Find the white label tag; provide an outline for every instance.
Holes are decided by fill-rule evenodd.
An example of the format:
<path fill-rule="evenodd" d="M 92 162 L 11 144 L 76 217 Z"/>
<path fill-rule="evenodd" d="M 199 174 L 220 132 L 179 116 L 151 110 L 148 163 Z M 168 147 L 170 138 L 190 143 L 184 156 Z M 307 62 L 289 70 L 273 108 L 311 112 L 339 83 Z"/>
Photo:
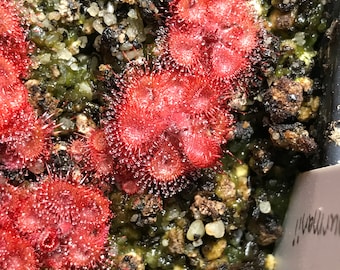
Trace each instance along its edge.
<path fill-rule="evenodd" d="M 276 248 L 275 255 L 277 262 L 276 270 L 303 270 L 340 269 L 340 165 L 335 165 L 310 171 L 302 174 L 297 178 L 283 226 L 284 233 L 282 238 Z"/>

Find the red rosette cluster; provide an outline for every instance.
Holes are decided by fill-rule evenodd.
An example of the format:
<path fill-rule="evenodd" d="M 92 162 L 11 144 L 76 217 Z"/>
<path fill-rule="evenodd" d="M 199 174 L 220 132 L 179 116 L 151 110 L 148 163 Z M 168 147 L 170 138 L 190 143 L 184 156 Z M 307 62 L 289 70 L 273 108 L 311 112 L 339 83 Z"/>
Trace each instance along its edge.
<path fill-rule="evenodd" d="M 16 227 L 15 220 L 20 211 L 21 205 L 28 198 L 28 194 L 26 190 L 20 189 L 12 186 L 5 183 L 1 183 L 0 186 L 0 259 L 0 269 L 31 269 L 33 270 L 38 269 L 38 260 L 34 248 L 29 241 L 20 235 Z M 4 182 L 4 179 L 0 180 Z"/>
<path fill-rule="evenodd" d="M 226 143 L 230 136 L 233 119 L 225 102 L 227 98 L 225 94 L 222 97 L 220 88 L 213 87 L 212 81 L 201 76 L 186 74 L 177 70 L 163 70 L 154 71 L 136 70 L 133 76 L 129 73 L 122 88 L 124 92 L 119 104 L 115 105 L 114 120 L 107 120 L 103 122 L 107 141 L 110 146 L 110 152 L 116 162 L 116 180 L 127 193 L 134 193 L 141 189 L 166 196 L 171 196 L 185 187 L 188 181 L 188 175 L 192 175 L 199 170 L 217 165 L 222 153 L 221 144 Z M 228 83 L 220 83 L 220 87 L 230 87 Z"/>
<path fill-rule="evenodd" d="M 93 174 L 91 175 L 102 180 L 103 178 L 112 176 L 114 172 L 115 168 L 115 163 L 112 157 L 109 153 L 109 146 L 106 139 L 103 129 L 93 129 L 88 133 L 86 137 L 83 137 L 73 140 L 68 148 L 68 152 L 73 160 L 82 168 L 85 173 Z"/>
<path fill-rule="evenodd" d="M 20 269 L 24 269 L 35 270 L 39 269 L 37 265 L 37 260 L 35 254 L 34 249 L 28 241 L 18 235 L 17 231 L 13 228 L 8 227 L 4 228 L 0 228 L 0 265 L 1 269 L 15 270 Z"/>
<path fill-rule="evenodd" d="M 221 146 L 231 138 L 234 124 L 229 102 L 240 94 L 238 90 L 234 89 L 234 85 L 244 85 L 245 77 L 251 74 L 250 56 L 257 46 L 260 27 L 253 10 L 248 2 L 244 0 L 225 1 L 221 0 L 176 0 L 169 3 L 172 16 L 166 20 L 167 29 L 160 43 L 162 52 L 152 70 L 146 67 L 130 65 L 123 76 L 118 82 L 122 94 L 118 101 L 114 101 L 103 122 L 103 126 L 110 152 L 116 164 L 116 182 L 129 194 L 145 190 L 152 193 L 170 196 L 182 190 L 187 184 L 192 175 L 203 169 L 217 167 L 223 151 Z"/>
<path fill-rule="evenodd" d="M 1 269 L 37 269 L 41 267 L 51 269 L 88 269 L 95 268 L 101 260 L 101 256 L 105 251 L 111 214 L 109 207 L 110 203 L 98 189 L 73 184 L 61 179 L 48 179 L 32 189 L 16 188 L 6 184 L 0 185 L 0 194 L 3 199 L 0 203 L 0 229 L 1 239 L 8 239 L 6 245 L 0 245 L 0 265 Z M 18 245 L 13 245 L 15 240 Z"/>
<path fill-rule="evenodd" d="M 235 79 L 251 65 L 249 57 L 252 52 L 257 45 L 257 40 L 259 28 L 259 24 L 256 20 L 252 6 L 247 0 L 238 0 L 227 1 L 223 0 L 175 0 L 169 4 L 174 16 L 167 21 L 169 28 L 165 41 L 166 52 L 177 66 L 183 67 L 191 72 L 196 72 L 206 74 L 221 79 Z"/>
<path fill-rule="evenodd" d="M 34 110 L 30 104 L 28 98 L 28 91 L 22 81 L 23 76 L 27 76 L 30 61 L 28 54 L 28 43 L 22 27 L 20 18 L 13 2 L 9 0 L 0 1 L 0 10 L 2 18 L 0 22 L 0 101 L 1 105 L 0 122 L 0 162 L 8 169 L 19 169 L 24 167 L 28 167 L 33 171 L 40 171 L 43 162 L 49 154 L 50 136 L 52 129 L 52 124 L 46 124 L 43 119 L 38 119 Z"/>
<path fill-rule="evenodd" d="M 1 57 L 5 58 L 11 65 L 15 67 L 15 73 L 17 77 L 25 77 L 28 73 L 28 68 L 30 64 L 30 60 L 27 55 L 28 55 L 28 50 L 29 48 L 26 39 L 24 31 L 22 27 L 23 22 L 19 15 L 18 10 L 20 10 L 20 2 L 11 0 L 2 0 L 0 3 L 0 12 L 1 16 L 0 27 L 0 53 Z"/>

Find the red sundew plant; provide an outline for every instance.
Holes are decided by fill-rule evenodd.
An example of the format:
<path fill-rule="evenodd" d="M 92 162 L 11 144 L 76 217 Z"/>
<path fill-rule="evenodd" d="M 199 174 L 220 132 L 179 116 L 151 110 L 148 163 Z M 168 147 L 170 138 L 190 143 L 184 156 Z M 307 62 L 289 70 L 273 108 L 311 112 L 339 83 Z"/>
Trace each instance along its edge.
<path fill-rule="evenodd" d="M 205 24 L 206 15 L 207 11 L 208 3 L 211 1 L 203 0 L 198 0 L 194 1 L 190 0 L 175 0 L 170 3 L 170 6 L 173 13 L 178 16 L 180 20 L 182 20 L 193 23 L 201 24 Z"/>
<path fill-rule="evenodd" d="M 177 65 L 183 66 L 188 68 L 191 70 L 197 70 L 199 71 L 203 69 L 203 65 L 207 64 L 206 61 L 206 46 L 204 38 L 204 30 L 198 27 L 191 25 L 178 28 L 175 23 L 174 25 L 170 26 L 167 37 L 167 48 L 170 55 Z"/>
<path fill-rule="evenodd" d="M 169 3 L 174 16 L 166 21 L 169 26 L 168 32 L 165 38 L 165 56 L 169 55 L 174 61 L 175 65 L 186 68 L 191 72 L 204 74 L 225 80 L 236 78 L 239 72 L 244 72 L 246 68 L 250 66 L 249 56 L 257 45 L 257 38 L 260 27 L 250 3 L 244 0 L 239 1 L 209 0 L 192 1 L 184 0 L 176 0 Z"/>
<path fill-rule="evenodd" d="M 0 135 L 0 162 L 8 169 L 20 169 L 24 167 L 31 168 L 33 171 L 43 163 L 49 155 L 51 143 L 50 135 L 52 131 L 53 127 L 50 123 L 45 124 L 43 119 L 37 117 L 30 104 L 23 109 L 15 113 L 10 117 L 12 118 L 8 125 L 3 129 Z"/>
<path fill-rule="evenodd" d="M 115 163 L 109 152 L 110 149 L 105 137 L 104 131 L 100 129 L 93 129 L 84 137 L 79 138 L 72 141 L 67 149 L 67 150 L 73 161 L 77 162 L 82 173 L 90 174 L 99 179 L 102 180 L 106 177 L 113 176 L 115 169 Z"/>
<path fill-rule="evenodd" d="M 77 163 L 82 163 L 87 159 L 89 154 L 88 152 L 86 140 L 83 138 L 80 138 L 72 140 L 67 148 L 67 150 L 73 161 L 74 161 Z"/>
<path fill-rule="evenodd" d="M 30 244 L 27 240 L 21 237 L 14 228 L 0 226 L 0 269 L 12 270 L 23 269 L 35 270 L 39 269 L 34 248 Z"/>
<path fill-rule="evenodd" d="M 29 241 L 24 236 L 19 234 L 14 221 L 20 211 L 22 202 L 25 202 L 29 195 L 27 190 L 11 186 L 12 185 L 7 184 L 5 179 L 1 179 L 0 188 L 0 261 L 0 269 L 10 269 L 14 270 L 19 269 L 28 269 L 33 270 L 38 269 L 38 262 L 35 250 Z"/>
<path fill-rule="evenodd" d="M 223 84 L 216 84 L 212 81 L 174 70 L 164 70 L 153 71 L 135 72 L 136 78 L 129 76 L 129 82 L 122 85 L 123 92 L 120 103 L 116 104 L 113 114 L 113 120 L 104 120 L 103 125 L 108 144 L 111 148 L 111 154 L 117 163 L 117 174 L 120 175 L 120 170 L 130 172 L 129 185 L 124 185 L 121 176 L 117 177 L 122 188 L 129 193 L 134 189 L 132 183 L 146 190 L 152 190 L 156 193 L 161 193 L 166 197 L 174 194 L 185 187 L 188 182 L 185 176 L 199 169 L 211 167 L 217 165 L 222 152 L 221 145 L 229 139 L 233 117 L 228 111 L 228 106 L 223 102 L 230 98 L 221 90 L 215 93 L 215 87 Z M 109 117 L 112 112 L 108 112 Z"/>
<path fill-rule="evenodd" d="M 56 269 L 77 269 L 83 267 L 94 267 L 100 262 L 101 256 L 105 251 L 105 246 L 107 239 L 111 214 L 109 207 L 110 203 L 102 194 L 99 190 L 92 188 L 70 183 L 65 180 L 59 179 L 47 179 L 43 183 L 38 185 L 31 190 L 25 201 L 14 202 L 23 205 L 14 218 L 13 222 L 20 235 L 27 239 L 34 248 L 41 267 L 46 267 Z"/>
<path fill-rule="evenodd" d="M 28 72 L 28 68 L 30 63 L 29 57 L 27 56 L 29 47 L 24 31 L 21 25 L 22 20 L 18 15 L 19 3 L 15 1 L 9 0 L 2 0 L 0 3 L 0 12 L 1 16 L 0 25 L 0 56 L 6 58 L 14 66 L 16 71 L 15 73 L 17 77 L 23 77 L 27 76 Z"/>
<path fill-rule="evenodd" d="M 26 88 L 17 76 L 16 70 L 12 63 L 2 56 L 0 55 L 0 92 L 1 109 L 0 120 L 0 135 L 3 129 L 12 121 L 14 114 L 25 108 L 29 106 L 28 99 L 28 92 Z"/>
<path fill-rule="evenodd" d="M 21 20 L 15 7 L 15 2 L 9 0 L 5 0 L 0 2 L 0 11 L 2 15 L 2 19 L 0 23 L 0 103 L 2 104 L 0 118 L 0 162 L 8 169 L 21 169 L 25 167 L 30 169 L 33 173 L 40 173 L 43 171 L 44 163 L 49 156 L 51 141 L 50 137 L 53 129 L 53 124 L 42 118 L 37 118 L 36 114 L 28 101 L 28 91 L 21 80 L 22 77 L 27 75 L 30 61 L 28 54 L 28 43 L 21 24 Z"/>
<path fill-rule="evenodd" d="M 5 183 L 1 183 L 0 186 L 0 228 L 12 227 L 13 225 L 13 221 L 15 217 L 20 210 L 21 205 L 18 202 L 24 201 L 27 197 L 27 192 L 24 190 Z M 1 179 L 1 182 L 6 181 L 5 179 Z"/>
<path fill-rule="evenodd" d="M 235 97 L 239 95 L 232 85 L 244 85 L 238 82 L 250 77 L 252 68 L 251 57 L 259 43 L 260 25 L 250 4 L 246 1 L 198 0 L 200 1 L 175 0 L 170 3 L 170 9 L 173 14 L 166 22 L 168 28 L 160 42 L 163 52 L 157 60 L 153 71 L 146 68 L 130 65 L 123 76 L 117 83 L 121 91 L 120 97 L 112 103 L 102 123 L 111 155 L 116 163 L 116 181 L 121 188 L 129 194 L 143 190 L 166 196 L 171 196 L 186 187 L 190 177 L 200 170 L 218 166 L 223 152 L 221 145 L 226 143 L 232 136 L 234 120 L 228 104 Z"/>
<path fill-rule="evenodd" d="M 110 208 L 110 202 L 98 189 L 71 183 L 64 179 L 54 179 L 50 177 L 44 181 L 32 187 L 14 187 L 6 183 L 0 184 L 0 269 L 36 269 L 40 268 L 65 269 L 88 269 L 95 268 L 101 261 L 101 256 L 105 251 L 111 215 Z"/>
<path fill-rule="evenodd" d="M 98 177 L 112 175 L 114 171 L 114 162 L 112 158 L 109 153 L 109 146 L 106 140 L 106 138 L 103 130 L 99 129 L 97 130 L 93 130 L 89 135 L 87 139 L 87 144 L 90 150 L 90 161 L 91 167 Z"/>
<path fill-rule="evenodd" d="M 59 179 L 48 179 L 30 189 L 13 187 L 4 183 L 0 183 L 0 269 L 36 269 L 40 268 L 67 269 L 95 268 L 101 260 L 101 256 L 105 251 L 105 246 L 107 239 L 111 214 L 109 207 L 110 202 L 96 189 L 69 183 L 65 180 Z M 28 74 L 30 60 L 28 56 L 28 45 L 14 1 L 4 0 L 0 2 L 0 9 L 2 16 L 0 23 L 0 101 L 1 105 L 0 122 L 0 165 L 8 170 L 27 168 L 34 173 L 43 173 L 43 164 L 49 156 L 51 145 L 51 134 L 54 126 L 44 117 L 39 118 L 28 101 L 28 91 L 21 79 Z M 105 138 L 99 130 L 91 134 L 89 142 L 95 169 L 102 174 L 106 174 L 112 163 L 107 161 L 111 158 L 106 153 Z M 110 165 L 104 167 L 103 161 Z"/>

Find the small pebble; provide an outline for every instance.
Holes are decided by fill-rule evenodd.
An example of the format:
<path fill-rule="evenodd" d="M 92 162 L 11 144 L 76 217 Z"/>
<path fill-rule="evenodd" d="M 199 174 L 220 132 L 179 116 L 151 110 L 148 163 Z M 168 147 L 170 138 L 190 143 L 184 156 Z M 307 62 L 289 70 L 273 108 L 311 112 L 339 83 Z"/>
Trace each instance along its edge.
<path fill-rule="evenodd" d="M 63 131 L 68 131 L 73 130 L 75 126 L 73 121 L 70 120 L 70 119 L 63 117 L 59 120 L 59 128 Z"/>
<path fill-rule="evenodd" d="M 108 26 L 109 26 L 113 25 L 117 23 L 117 18 L 114 14 L 110 13 L 106 13 L 103 17 L 104 23 Z"/>
<path fill-rule="evenodd" d="M 92 130 L 96 128 L 95 124 L 92 119 L 88 118 L 85 114 L 78 114 L 76 118 L 76 121 L 77 131 L 83 134 L 87 134 L 92 131 Z"/>
<path fill-rule="evenodd" d="M 114 13 L 114 5 L 110 2 L 107 3 L 107 7 L 106 11 L 109 13 Z"/>
<path fill-rule="evenodd" d="M 97 3 L 95 2 L 93 2 L 87 10 L 87 12 L 91 15 L 89 16 L 95 17 L 99 12 L 99 7 Z"/>
<path fill-rule="evenodd" d="M 72 63 L 70 66 L 71 70 L 76 71 L 80 70 L 79 69 L 79 67 L 77 63 Z"/>
<path fill-rule="evenodd" d="M 92 98 L 93 92 L 92 94 L 92 89 L 88 82 L 84 81 L 84 82 L 79 83 L 79 90 L 82 94 L 82 96 L 84 96 L 90 99 Z"/>
<path fill-rule="evenodd" d="M 50 53 L 46 53 L 39 56 L 40 63 L 44 65 L 50 63 L 51 61 L 51 55 Z"/>
<path fill-rule="evenodd" d="M 51 20 L 56 20 L 56 21 L 60 20 L 61 16 L 59 12 L 55 11 L 48 13 L 48 19 Z"/>
<path fill-rule="evenodd" d="M 80 41 L 80 48 L 85 48 L 87 44 L 88 40 L 88 37 L 86 36 L 81 36 L 77 39 Z"/>
<path fill-rule="evenodd" d="M 186 235 L 187 239 L 191 241 L 194 241 L 201 238 L 205 233 L 205 229 L 202 220 L 194 220 L 190 225 Z"/>
<path fill-rule="evenodd" d="M 260 213 L 261 212 L 265 214 L 267 214 L 271 212 L 271 205 L 269 201 L 261 201 L 259 204 Z"/>
<path fill-rule="evenodd" d="M 138 19 L 138 15 L 136 11 L 137 10 L 131 9 L 130 9 L 127 15 L 131 18 L 134 19 Z"/>
<path fill-rule="evenodd" d="M 225 227 L 223 221 L 219 220 L 220 221 L 216 221 L 209 223 L 208 222 L 205 226 L 205 231 L 208 235 L 213 236 L 216 238 L 220 238 L 224 236 L 225 232 Z"/>
<path fill-rule="evenodd" d="M 102 20 L 101 19 L 98 19 L 94 20 L 94 21 L 92 25 L 95 30 L 100 34 L 102 34 L 105 28 L 104 27 L 102 24 Z"/>
<path fill-rule="evenodd" d="M 121 43 L 123 43 L 125 40 L 125 33 L 121 33 L 118 37 L 118 41 Z"/>
<path fill-rule="evenodd" d="M 137 37 L 138 33 L 138 29 L 137 29 L 134 27 L 128 27 L 126 31 L 126 35 L 127 35 L 130 41 L 132 41 Z"/>
<path fill-rule="evenodd" d="M 43 13 L 39 13 L 38 12 L 37 17 L 39 21 L 44 21 L 46 17 L 47 16 Z"/>
<path fill-rule="evenodd" d="M 66 60 L 70 60 L 72 57 L 72 53 L 67 49 L 65 48 L 57 52 L 58 59 Z"/>
<path fill-rule="evenodd" d="M 297 32 L 294 37 L 293 39 L 296 43 L 296 44 L 300 46 L 304 46 L 306 42 L 305 35 L 305 33 L 303 32 Z"/>
<path fill-rule="evenodd" d="M 197 240 L 192 242 L 193 246 L 194 248 L 195 246 L 195 248 L 200 246 L 204 243 L 203 242 L 201 238 Z"/>
<path fill-rule="evenodd" d="M 163 244 L 161 245 L 165 247 L 169 246 L 169 240 L 167 239 L 163 239 L 161 243 Z"/>

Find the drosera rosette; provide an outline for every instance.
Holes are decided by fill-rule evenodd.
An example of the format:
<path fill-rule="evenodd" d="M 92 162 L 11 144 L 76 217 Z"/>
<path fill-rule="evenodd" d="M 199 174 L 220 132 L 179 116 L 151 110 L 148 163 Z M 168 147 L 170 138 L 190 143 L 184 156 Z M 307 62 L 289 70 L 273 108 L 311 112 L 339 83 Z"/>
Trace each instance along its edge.
<path fill-rule="evenodd" d="M 68 144 L 67 150 L 72 160 L 80 167 L 81 173 L 87 175 L 91 175 L 98 179 L 102 181 L 106 178 L 110 178 L 114 174 L 115 168 L 115 163 L 113 159 L 109 153 L 109 146 L 106 140 L 105 135 L 103 130 L 99 128 L 90 128 L 88 132 L 84 135 L 80 134 Z"/>
<path fill-rule="evenodd" d="M 250 2 L 244 0 L 240 1 L 212 1 L 208 0 L 200 1 L 177 0 L 170 3 L 170 8 L 173 12 L 173 16 L 168 18 L 167 23 L 168 28 L 163 38 L 160 38 L 160 46 L 164 48 L 164 57 L 174 65 L 194 73 L 199 73 L 225 80 L 232 79 L 237 79 L 238 75 L 244 73 L 252 64 L 250 57 L 253 51 L 258 45 L 258 34 L 261 28 L 261 21 L 258 19 L 254 8 Z"/>
<path fill-rule="evenodd" d="M 20 206 L 19 201 L 24 201 L 28 195 L 26 191 L 20 188 L 9 185 L 7 179 L 1 176 L 0 181 L 0 195 L 1 199 L 0 204 L 0 227 L 4 227 L 4 228 L 8 226 L 13 227 L 13 221 L 20 210 Z"/>
<path fill-rule="evenodd" d="M 15 222 L 17 215 L 20 211 L 21 206 L 20 202 L 24 202 L 28 198 L 28 194 L 27 190 L 17 187 L 15 187 L 7 183 L 8 181 L 4 177 L 0 176 L 0 234 L 0 269 L 31 269 L 33 270 L 38 269 L 38 262 L 35 250 L 29 241 L 23 236 L 18 233 Z"/>
<path fill-rule="evenodd" d="M 11 122 L 13 118 L 13 114 L 18 112 L 29 106 L 28 99 L 28 92 L 27 88 L 23 85 L 22 81 L 18 77 L 16 67 L 6 58 L 0 55 L 0 100 L 2 105 L 1 109 L 0 120 L 0 133 L 2 133 L 2 130 Z"/>
<path fill-rule="evenodd" d="M 21 5 L 20 1 L 6 0 L 0 1 L 0 13 L 2 16 L 0 23 L 0 56 L 6 58 L 15 68 L 17 77 L 20 78 L 26 77 L 28 74 L 28 68 L 31 62 L 28 56 L 29 49 L 29 44 L 26 38 L 26 34 L 23 25 L 24 21 L 19 15 L 20 5 Z"/>
<path fill-rule="evenodd" d="M 131 64 L 121 78 L 117 78 L 117 83 L 120 88 L 119 95 L 115 94 L 109 102 L 111 106 L 102 122 L 103 128 L 112 158 L 116 161 L 116 182 L 124 189 L 124 183 L 128 183 L 127 192 L 144 190 L 167 197 L 173 195 L 186 187 L 197 171 L 218 165 L 222 152 L 221 144 L 225 143 L 230 139 L 232 131 L 233 117 L 230 113 L 230 108 L 226 102 L 232 98 L 233 94 L 225 87 L 231 84 L 213 81 L 172 68 L 163 68 L 156 64 L 153 71 L 146 67 L 135 64 Z M 122 174 L 130 175 L 127 180 Z"/>
<path fill-rule="evenodd" d="M 149 65 L 128 64 L 121 78 L 116 78 L 116 83 L 119 89 L 113 100 L 109 101 L 109 108 L 102 122 L 103 127 L 110 152 L 117 165 L 118 184 L 124 189 L 123 179 L 128 182 L 128 193 L 139 188 L 165 196 L 171 196 L 185 188 L 192 179 L 192 175 L 199 170 L 218 167 L 223 154 L 222 145 L 232 138 L 234 120 L 230 104 L 236 105 L 235 99 L 246 99 L 247 91 L 247 82 L 252 75 L 256 76 L 253 64 L 257 64 L 261 55 L 256 51 L 259 45 L 261 23 L 249 1 L 197 1 L 193 2 L 178 0 L 170 3 L 171 16 L 166 20 L 167 29 L 160 34 L 159 43 L 162 54 Z M 121 177 L 120 167 L 125 174 L 128 170 L 129 179 Z M 218 14 L 215 14 L 213 8 L 219 8 Z"/>
<path fill-rule="evenodd" d="M 51 136 L 53 129 L 53 123 L 45 116 L 38 118 L 29 101 L 29 96 L 28 91 L 22 81 L 23 77 L 28 75 L 30 62 L 29 53 L 29 45 L 26 39 L 26 34 L 22 25 L 22 21 L 18 14 L 19 3 L 9 0 L 5 0 L 0 2 L 0 10 L 3 15 L 3 18 L 0 23 L 0 101 L 2 105 L 0 120 L 0 164 L 7 169 L 11 170 L 27 168 L 36 173 L 40 173 L 44 171 L 44 162 L 48 159 L 51 143 Z"/>
<path fill-rule="evenodd" d="M 97 189 L 70 182 L 65 179 L 54 178 L 50 176 L 41 183 L 38 183 L 29 190 L 30 194 L 20 212 L 18 212 L 15 221 L 15 225 L 20 234 L 24 236 L 29 241 L 36 251 L 40 266 L 55 269 L 80 269 L 84 267 L 92 269 L 98 266 L 102 259 L 101 255 L 105 253 L 105 249 L 109 227 L 109 223 L 111 216 L 109 200 Z"/>
<path fill-rule="evenodd" d="M 103 177 L 108 176 L 113 174 L 115 165 L 113 160 L 109 153 L 109 146 L 106 139 L 103 129 L 96 129 L 89 132 L 87 139 L 87 144 L 90 151 L 90 160 L 92 169 L 98 177 Z"/>
<path fill-rule="evenodd" d="M 39 269 L 43 268 L 56 269 L 95 269 L 105 263 L 104 258 L 111 216 L 110 202 L 99 189 L 85 186 L 72 182 L 72 179 L 64 179 L 56 177 L 48 176 L 44 181 L 26 186 L 15 187 L 7 183 L 7 179 L 1 179 L 0 188 L 1 203 L 0 216 L 0 265 L 1 269 Z"/>
<path fill-rule="evenodd" d="M 0 135 L 0 151 L 1 155 L 0 162 L 8 169 L 12 170 L 26 168 L 30 169 L 33 173 L 41 173 L 44 169 L 44 163 L 49 159 L 52 144 L 51 140 L 51 136 L 54 126 L 53 122 L 50 121 L 47 116 L 38 118 L 30 105 L 20 111 L 13 114 L 11 120 L 8 124 L 2 131 Z"/>
<path fill-rule="evenodd" d="M 29 241 L 21 237 L 14 228 L 8 227 L 0 227 L 0 268 L 3 269 L 14 270 L 19 269 L 23 269 L 38 270 L 38 263 L 34 249 L 31 245 Z"/>
<path fill-rule="evenodd" d="M 44 116 L 39 118 L 37 117 L 35 112 L 29 102 L 28 97 L 28 91 L 18 76 L 16 68 L 7 58 L 0 56 L 0 99 L 2 106 L 0 120 L 0 159 L 7 169 L 20 169 L 24 167 L 34 167 L 37 162 L 41 162 L 49 156 L 50 138 L 53 128 L 53 123 Z"/>
<path fill-rule="evenodd" d="M 204 72 L 205 68 L 208 64 L 207 53 L 207 45 L 206 43 L 204 29 L 191 25 L 182 25 L 180 26 L 175 23 L 171 23 L 167 28 L 167 32 L 163 38 L 160 38 L 160 46 L 165 48 L 163 49 L 164 53 L 162 56 L 170 62 L 171 61 L 174 67 L 177 68 L 187 69 L 188 71 L 196 73 Z"/>

